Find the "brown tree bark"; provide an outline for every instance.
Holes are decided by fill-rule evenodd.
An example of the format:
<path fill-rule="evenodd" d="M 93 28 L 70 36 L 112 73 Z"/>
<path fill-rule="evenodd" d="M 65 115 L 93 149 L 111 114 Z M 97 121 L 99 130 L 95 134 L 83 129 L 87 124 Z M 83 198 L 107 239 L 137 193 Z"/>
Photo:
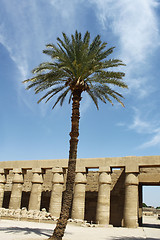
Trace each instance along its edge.
<path fill-rule="evenodd" d="M 48 239 L 53 240 L 61 240 L 64 235 L 65 229 L 67 225 L 67 221 L 69 217 L 69 212 L 71 207 L 73 194 L 73 190 L 75 178 L 76 163 L 77 155 L 77 150 L 79 131 L 79 125 L 80 113 L 79 111 L 80 107 L 81 95 L 81 91 L 79 90 L 75 90 L 73 91 L 72 106 L 71 128 L 70 137 L 70 146 L 69 155 L 68 168 L 66 185 L 66 189 L 64 193 L 63 199 L 62 203 L 63 201 L 61 212 L 52 236 Z"/>

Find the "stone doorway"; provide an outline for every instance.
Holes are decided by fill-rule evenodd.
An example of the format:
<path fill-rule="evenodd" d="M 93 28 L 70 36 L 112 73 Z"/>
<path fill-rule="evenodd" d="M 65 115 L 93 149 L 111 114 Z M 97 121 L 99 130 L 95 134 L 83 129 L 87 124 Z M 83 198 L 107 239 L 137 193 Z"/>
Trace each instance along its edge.
<path fill-rule="evenodd" d="M 155 209 L 158 207 L 160 207 L 160 185 L 158 184 L 139 184 L 139 226 L 143 226 L 145 225 L 149 226 L 150 224 L 150 219 L 148 218 L 153 218 L 158 219 L 158 214 L 160 214 L 160 209 Z M 143 203 L 144 203 L 148 206 L 147 207 L 143 207 Z M 159 229 L 160 227 L 160 221 L 159 223 Z M 147 223 L 147 219 L 149 220 Z"/>

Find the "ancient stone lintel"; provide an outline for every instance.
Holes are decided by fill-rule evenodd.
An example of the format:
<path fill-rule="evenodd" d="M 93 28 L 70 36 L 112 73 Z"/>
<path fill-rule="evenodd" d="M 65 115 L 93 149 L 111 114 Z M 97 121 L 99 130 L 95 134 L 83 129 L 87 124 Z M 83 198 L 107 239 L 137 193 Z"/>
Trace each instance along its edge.
<path fill-rule="evenodd" d="M 42 168 L 32 168 L 32 173 L 42 173 Z"/>
<path fill-rule="evenodd" d="M 107 166 L 100 166 L 99 168 L 99 172 L 106 172 L 110 173 L 111 171 L 111 169 L 109 165 Z"/>
<path fill-rule="evenodd" d="M 136 157 L 129 157 L 127 158 L 126 159 L 125 168 L 125 172 L 128 173 L 139 173 L 139 169 L 138 158 Z"/>
<path fill-rule="evenodd" d="M 87 171 L 86 172 L 86 167 L 84 166 L 78 166 L 78 161 L 77 159 L 76 169 L 76 173 L 86 173 Z"/>
<path fill-rule="evenodd" d="M 52 168 L 52 173 L 63 173 L 63 168 L 59 167 L 56 167 Z"/>

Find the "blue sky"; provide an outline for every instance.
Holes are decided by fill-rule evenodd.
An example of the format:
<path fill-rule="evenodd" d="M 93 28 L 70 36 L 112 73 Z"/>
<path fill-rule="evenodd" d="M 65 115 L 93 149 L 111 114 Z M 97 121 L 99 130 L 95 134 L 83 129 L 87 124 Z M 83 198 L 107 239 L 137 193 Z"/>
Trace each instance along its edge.
<path fill-rule="evenodd" d="M 100 110 L 98 111 L 89 97 L 84 94 L 81 104 L 80 137 L 78 148 L 78 158 L 134 156 L 160 155 L 160 101 L 159 92 L 160 84 L 159 80 L 160 72 L 159 64 L 160 60 L 160 0 L 154 0 L 75 0 L 0 0 L 0 74 L 1 84 L 0 105 L 1 109 L 0 124 L 0 161 L 17 160 L 22 160 L 68 158 L 71 105 L 65 103 L 63 107 L 58 106 L 51 111 L 52 103 L 36 103 L 40 96 L 34 95 L 32 90 L 26 91 L 22 81 L 32 76 L 30 71 L 40 63 L 50 59 L 42 53 L 46 43 L 56 43 L 56 39 L 63 32 L 69 35 L 77 30 L 84 33 L 88 30 L 91 34 L 92 39 L 99 33 L 103 41 L 108 42 L 108 48 L 116 45 L 115 52 L 109 57 L 122 59 L 128 66 L 118 69 L 126 73 L 125 79 L 130 89 L 121 91 L 125 97 L 125 109 L 116 103 L 113 107 L 109 104 L 100 104 Z M 152 189 L 145 192 L 145 200 L 150 205 L 160 205 L 160 201 L 150 199 Z M 160 190 L 157 186 L 154 194 L 158 194 L 154 199 L 160 199 Z"/>

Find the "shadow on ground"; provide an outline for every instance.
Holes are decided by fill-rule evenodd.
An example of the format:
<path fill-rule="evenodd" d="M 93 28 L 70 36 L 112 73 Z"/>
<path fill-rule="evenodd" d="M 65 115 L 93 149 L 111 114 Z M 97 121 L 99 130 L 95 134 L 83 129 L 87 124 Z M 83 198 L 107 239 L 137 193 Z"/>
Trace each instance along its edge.
<path fill-rule="evenodd" d="M 143 227 L 150 228 L 159 228 L 160 230 L 160 224 L 149 224 L 145 223 L 147 224 L 143 224 Z"/>
<path fill-rule="evenodd" d="M 28 235 L 33 233 L 39 236 L 43 236 L 41 235 L 48 237 L 50 237 L 52 235 L 53 231 L 53 229 L 45 229 L 33 228 L 23 227 L 25 228 L 21 227 L 8 227 L 6 228 L 2 227 L 1 229 L 0 227 L 0 231 L 2 231 L 6 233 L 6 234 L 9 233 L 9 234 L 12 233 L 21 233 L 27 235 Z"/>

